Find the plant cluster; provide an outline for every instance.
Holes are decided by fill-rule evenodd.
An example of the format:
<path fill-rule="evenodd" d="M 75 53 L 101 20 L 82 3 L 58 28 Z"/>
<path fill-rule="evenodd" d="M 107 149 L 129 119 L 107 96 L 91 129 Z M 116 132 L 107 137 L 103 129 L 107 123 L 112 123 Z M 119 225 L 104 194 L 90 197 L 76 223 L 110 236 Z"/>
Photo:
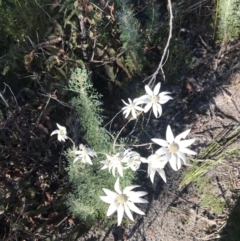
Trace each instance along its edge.
<path fill-rule="evenodd" d="M 67 170 L 73 189 L 66 202 L 71 212 L 88 225 L 117 211 L 118 215 L 118 225 L 122 222 L 124 211 L 130 220 L 133 220 L 132 211 L 142 215 L 144 213 L 133 203 L 147 203 L 143 197 L 148 193 L 141 191 L 132 191 L 138 187 L 131 185 L 137 171 L 142 163 L 148 163 L 148 175 L 153 183 L 156 172 L 167 182 L 164 168 L 168 161 L 174 170 L 180 170 L 182 163 L 186 163 L 186 154 L 196 154 L 187 148 L 194 140 L 181 140 L 186 138 L 191 130 L 187 130 L 174 138 L 170 125 L 166 129 L 166 140 L 154 139 L 148 145 L 155 143 L 162 146 L 155 152 L 145 158 L 137 152 L 128 140 L 119 138 L 123 128 L 117 133 L 109 133 L 103 126 L 103 121 L 101 97 L 98 92 L 94 90 L 92 80 L 101 84 L 107 79 L 107 84 L 122 86 L 136 74 L 154 68 L 163 48 L 162 43 L 165 42 L 166 24 L 159 24 L 159 18 L 166 18 L 160 14 L 158 1 L 153 0 L 148 2 L 125 0 L 105 1 L 71 0 L 51 2 L 47 0 L 30 1 L 2 0 L 1 20 L 0 25 L 3 37 L 1 41 L 1 49 L 7 52 L 18 51 L 13 60 L 9 58 L 2 64 L 1 58 L 1 73 L 6 76 L 9 72 L 17 72 L 20 79 L 14 78 L 14 87 L 18 93 L 17 98 L 22 100 L 21 108 L 25 110 L 26 115 L 22 116 L 22 112 L 16 120 L 17 125 L 24 125 L 26 129 L 30 124 L 22 123 L 23 119 L 27 119 L 30 108 L 30 115 L 35 117 L 34 127 L 23 131 L 29 134 L 29 139 L 25 140 L 26 136 L 21 134 L 21 128 L 16 125 L 9 134 L 9 130 L 1 133 L 1 138 L 6 144 L 9 135 L 13 140 L 5 146 L 11 146 L 11 155 L 17 157 L 22 155 L 22 162 L 29 163 L 32 157 L 28 159 L 20 153 L 32 151 L 36 160 L 49 156 L 56 159 L 45 144 L 52 126 L 51 122 L 58 122 L 58 130 L 53 131 L 50 135 L 57 135 L 59 141 L 64 142 L 69 139 L 74 145 L 65 152 L 69 163 Z M 123 100 L 124 106 L 122 111 L 127 123 L 137 120 L 146 113 L 152 111 L 155 117 L 159 118 L 162 114 L 162 105 L 172 99 L 169 92 L 160 92 L 161 83 L 158 83 L 155 88 L 145 85 L 145 94 L 133 100 L 128 97 L 128 103 Z M 76 125 L 62 126 L 72 109 L 77 113 Z M 176 50 L 170 51 L 169 59 L 175 61 L 179 50 L 176 39 Z M 24 77 L 16 70 L 22 66 L 25 67 Z M 165 70 L 173 71 L 170 65 L 166 64 Z M 29 195 L 36 196 L 36 191 L 29 190 Z M 65 104 L 71 97 L 71 107 Z M 61 109 L 63 103 L 70 110 Z M 10 39 L 11 49 L 6 47 Z M 26 144 L 18 146 L 20 141 Z M 28 182 L 23 188 L 29 188 Z M 38 131 L 42 133 L 38 139 Z M 68 188 L 61 196 L 65 196 Z M 186 54 L 181 54 L 184 60 Z M 106 203 L 110 204 L 108 211 Z M 114 186 L 115 192 L 110 191 Z M 13 121 L 13 114 L 9 120 Z M 14 132 L 20 133 L 18 137 Z M 30 147 L 25 143 L 31 143 Z M 35 208 L 31 202 L 31 208 Z"/>
<path fill-rule="evenodd" d="M 171 167 L 176 171 L 181 168 L 182 162 L 186 165 L 186 154 L 195 155 L 196 153 L 187 148 L 196 140 L 194 139 L 184 140 L 191 130 L 188 130 L 174 137 L 170 126 L 167 127 L 166 136 L 166 140 L 153 138 L 152 141 L 162 147 L 148 157 L 143 157 L 131 148 L 126 148 L 126 143 L 121 143 L 120 148 L 116 148 L 117 144 L 117 140 L 122 130 L 116 136 L 112 136 L 113 140 L 108 139 L 108 146 L 102 144 L 102 140 L 105 139 L 103 132 L 107 130 L 100 128 L 101 121 L 95 122 L 99 112 L 96 108 L 96 95 L 91 93 L 92 88 L 90 83 L 87 83 L 87 76 L 85 70 L 75 69 L 70 80 L 71 86 L 75 86 L 75 91 L 78 90 L 79 96 L 75 98 L 73 103 L 77 105 L 77 113 L 83 113 L 79 116 L 81 124 L 87 125 L 86 132 L 90 131 L 92 135 L 85 135 L 84 139 L 87 143 L 78 146 L 71 138 L 67 136 L 66 129 L 57 123 L 59 129 L 52 132 L 52 134 L 57 134 L 60 141 L 64 141 L 68 139 L 73 143 L 73 147 L 69 150 L 67 155 L 70 160 L 70 165 L 69 174 L 77 191 L 77 200 L 76 195 L 70 197 L 71 202 L 68 204 L 75 214 L 78 213 L 81 218 L 88 225 L 93 223 L 96 218 L 101 218 L 106 207 L 99 204 L 100 199 L 110 204 L 107 212 L 107 216 L 112 215 L 116 210 L 118 214 L 118 226 L 122 221 L 124 212 L 133 221 L 133 217 L 131 211 L 144 215 L 142 211 L 136 207 L 134 203 L 147 203 L 147 200 L 140 198 L 148 193 L 142 191 L 136 192 L 132 191 L 136 186 L 127 186 L 122 190 L 120 186 L 120 181 L 131 182 L 134 175 L 126 175 L 126 173 L 133 173 L 139 169 L 141 163 L 148 163 L 148 175 L 153 183 L 155 174 L 157 171 L 166 183 L 166 176 L 164 170 L 165 165 L 169 162 Z M 129 99 L 129 104 L 123 101 L 126 106 L 122 108 L 123 113 L 126 119 L 131 113 L 131 117 L 127 123 L 135 119 L 139 118 L 141 114 L 152 110 L 157 119 L 162 115 L 162 105 L 172 99 L 169 92 L 160 92 L 161 83 L 158 83 L 153 90 L 147 85 L 145 85 L 146 94 L 133 100 Z M 116 192 L 113 192 L 105 187 L 111 188 L 112 182 L 117 177 L 114 186 Z M 107 196 L 98 195 L 100 185 Z M 106 174 L 106 168 L 112 175 Z M 89 176 L 90 173 L 96 177 Z M 88 115 L 88 120 L 84 119 Z M 93 135 L 97 141 L 93 140 Z"/>

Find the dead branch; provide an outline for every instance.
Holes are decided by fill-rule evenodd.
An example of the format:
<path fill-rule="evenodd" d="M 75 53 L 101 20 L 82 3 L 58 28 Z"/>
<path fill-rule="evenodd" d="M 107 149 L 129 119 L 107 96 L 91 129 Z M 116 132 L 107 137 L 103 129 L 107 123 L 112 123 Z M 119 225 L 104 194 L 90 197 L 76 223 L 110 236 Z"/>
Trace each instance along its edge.
<path fill-rule="evenodd" d="M 52 39 L 41 43 L 36 46 L 36 48 L 41 48 L 47 45 L 49 45 L 57 43 L 61 41 L 62 41 L 62 37 L 59 37 Z"/>

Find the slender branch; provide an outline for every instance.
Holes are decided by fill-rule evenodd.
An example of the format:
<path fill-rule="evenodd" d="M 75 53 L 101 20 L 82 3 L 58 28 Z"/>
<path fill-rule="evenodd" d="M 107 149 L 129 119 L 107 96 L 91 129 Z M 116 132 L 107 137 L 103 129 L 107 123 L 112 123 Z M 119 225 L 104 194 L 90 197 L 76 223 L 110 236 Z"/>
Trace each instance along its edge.
<path fill-rule="evenodd" d="M 46 104 L 45 105 L 45 106 L 39 116 L 36 122 L 36 126 L 38 126 L 40 119 L 42 115 L 46 109 L 49 103 L 51 98 L 49 97 Z"/>
<path fill-rule="evenodd" d="M 131 120 L 135 119 L 132 117 L 133 118 L 129 119 L 127 123 L 125 124 L 124 125 L 118 133 L 114 140 L 113 145 L 113 151 L 115 151 L 116 142 L 118 138 L 123 130 Z"/>
<path fill-rule="evenodd" d="M 41 8 L 44 13 L 46 14 L 50 21 L 53 21 L 49 14 L 45 11 L 41 5 L 35 0 L 36 5 L 40 8 Z"/>
<path fill-rule="evenodd" d="M 0 97 L 3 101 L 5 104 L 8 109 L 9 107 L 9 105 L 7 101 L 3 95 L 1 91 L 0 93 Z"/>
<path fill-rule="evenodd" d="M 106 64 L 111 63 L 120 57 L 126 52 L 124 51 L 121 52 L 114 57 L 112 57 L 105 61 L 106 60 L 90 60 L 90 62 L 94 63 L 98 63 L 100 64 L 96 67 L 102 66 Z"/>
<path fill-rule="evenodd" d="M 143 81 L 149 80 L 149 85 L 154 84 L 156 77 L 160 70 L 161 70 L 163 77 L 164 81 L 165 79 L 165 75 L 163 69 L 163 63 L 165 59 L 166 54 L 167 54 L 171 38 L 172 38 L 172 24 L 173 18 L 172 9 L 172 5 L 171 0 L 168 0 L 169 12 L 170 16 L 169 17 L 169 34 L 167 42 L 163 52 L 163 54 L 161 58 L 160 62 L 156 71 L 150 76 Z"/>
<path fill-rule="evenodd" d="M 4 85 L 7 86 L 13 97 L 15 101 L 17 108 L 18 111 L 22 110 L 21 109 L 18 104 L 17 100 L 12 90 L 9 85 L 4 82 Z M 6 103 L 5 102 L 5 104 L 6 104 Z"/>
<path fill-rule="evenodd" d="M 127 146 L 136 147 L 149 146 L 147 149 L 150 149 L 153 144 L 154 143 L 143 143 L 145 144 L 141 144 L 135 145 L 134 144 L 132 145 L 128 144 Z M 126 144 L 115 144 L 115 146 L 126 146 Z"/>
<path fill-rule="evenodd" d="M 106 128 L 106 126 L 110 124 L 110 126 L 109 130 L 111 131 L 111 127 L 112 123 L 117 116 L 123 111 L 121 109 L 108 123 L 104 125 L 104 128 Z"/>

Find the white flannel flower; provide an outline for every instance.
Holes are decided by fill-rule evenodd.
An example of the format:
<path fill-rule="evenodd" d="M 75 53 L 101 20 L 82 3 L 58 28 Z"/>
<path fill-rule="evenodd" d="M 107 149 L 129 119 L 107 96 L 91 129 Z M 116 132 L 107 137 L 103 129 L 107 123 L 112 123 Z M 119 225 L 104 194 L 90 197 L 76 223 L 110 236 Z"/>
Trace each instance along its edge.
<path fill-rule="evenodd" d="M 136 119 L 138 114 L 144 110 L 142 108 L 138 106 L 137 99 L 134 99 L 133 101 L 129 98 L 128 97 L 129 104 L 127 103 L 123 100 L 122 99 L 123 103 L 127 106 L 122 108 L 123 112 L 123 113 L 125 116 L 126 119 L 129 115 L 131 111 L 132 116 Z"/>
<path fill-rule="evenodd" d="M 162 114 L 162 107 L 161 105 L 166 103 L 169 100 L 173 98 L 167 94 L 171 94 L 171 93 L 166 91 L 162 92 L 160 92 L 161 83 L 159 82 L 155 87 L 153 91 L 150 89 L 148 85 L 145 85 L 145 87 L 146 95 L 144 95 L 138 98 L 136 102 L 136 104 L 140 104 L 144 103 L 147 105 L 144 107 L 144 111 L 145 113 L 148 112 L 152 107 L 153 111 L 153 112 L 156 118 L 160 117 Z"/>
<path fill-rule="evenodd" d="M 103 188 L 104 193 L 108 196 L 100 196 L 101 200 L 109 204 L 111 204 L 110 205 L 107 212 L 107 216 L 113 215 L 112 214 L 116 211 L 117 211 L 118 221 L 118 227 L 121 223 L 123 218 L 124 212 L 125 212 L 129 219 L 133 221 L 134 221 L 133 216 L 131 211 L 135 212 L 141 215 L 145 215 L 145 213 L 140 210 L 134 203 L 148 203 L 148 201 L 140 197 L 147 195 L 147 192 L 141 191 L 132 191 L 132 188 L 133 189 L 140 186 L 139 185 L 135 185 L 129 186 L 123 189 L 123 192 L 122 190 L 119 182 L 119 178 L 118 178 L 115 183 L 114 188 L 116 192 Z"/>
<path fill-rule="evenodd" d="M 89 148 L 86 147 L 82 144 L 80 144 L 79 149 L 81 150 L 75 151 L 75 155 L 76 155 L 78 156 L 74 159 L 73 163 L 77 162 L 75 161 L 81 160 L 82 163 L 88 163 L 92 165 L 93 164 L 91 160 L 91 157 L 97 156 L 95 152 Z"/>
<path fill-rule="evenodd" d="M 102 163 L 104 166 L 100 169 L 103 170 L 108 168 L 110 172 L 110 166 L 112 159 L 112 157 L 107 154 L 106 155 L 107 159 L 106 159 L 102 161 L 99 162 Z"/>
<path fill-rule="evenodd" d="M 190 146 L 195 140 L 195 138 L 187 140 L 180 140 L 186 138 L 190 131 L 190 129 L 185 131 L 174 138 L 170 125 L 167 126 L 166 136 L 166 140 L 158 139 L 152 139 L 152 141 L 158 144 L 162 147 L 156 151 L 156 154 L 160 155 L 164 155 L 166 161 L 170 161 L 169 162 L 173 170 L 178 171 L 181 167 L 181 159 L 185 165 L 186 163 L 186 155 L 184 154 L 196 155 L 197 153 L 187 148 L 186 147 Z"/>
<path fill-rule="evenodd" d="M 134 151 L 131 151 L 126 154 L 127 157 L 129 157 L 125 159 L 126 161 L 126 166 L 124 167 L 132 169 L 132 171 L 137 171 L 135 170 L 139 169 L 141 162 L 144 162 L 145 158 L 141 157 L 140 154 Z"/>
<path fill-rule="evenodd" d="M 160 176 L 161 176 L 165 183 L 166 181 L 167 183 L 165 172 L 163 168 L 164 168 L 167 162 L 163 157 L 156 154 L 153 154 L 148 157 L 148 158 L 143 161 L 144 163 L 148 163 L 148 175 L 150 178 L 152 183 L 154 183 L 154 177 L 156 172 L 158 172 Z"/>
<path fill-rule="evenodd" d="M 60 125 L 56 123 L 56 124 L 58 128 L 58 130 L 54 130 L 51 134 L 51 136 L 55 134 L 57 134 L 58 141 L 62 141 L 66 142 L 64 141 L 68 138 L 67 135 L 66 127 Z"/>
<path fill-rule="evenodd" d="M 123 177 L 123 164 L 127 162 L 129 158 L 129 156 L 127 156 L 127 154 L 130 150 L 131 149 L 127 149 L 127 150 L 120 152 L 113 156 L 112 156 L 110 165 L 109 166 L 109 171 L 113 170 L 112 171 L 112 173 L 115 178 L 115 174 L 116 168 L 118 172 L 121 177 Z"/>

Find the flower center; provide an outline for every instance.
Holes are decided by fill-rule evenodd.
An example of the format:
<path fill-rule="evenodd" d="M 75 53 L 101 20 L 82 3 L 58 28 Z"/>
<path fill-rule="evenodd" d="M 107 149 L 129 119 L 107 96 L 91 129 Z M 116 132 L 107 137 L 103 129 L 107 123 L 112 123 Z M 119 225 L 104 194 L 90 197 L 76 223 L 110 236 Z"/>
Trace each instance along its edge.
<path fill-rule="evenodd" d="M 122 160 L 123 159 L 119 156 L 116 156 L 115 159 L 117 162 L 121 162 Z"/>
<path fill-rule="evenodd" d="M 123 203 L 127 202 L 128 198 L 125 194 L 121 194 L 117 196 L 116 200 L 118 204 L 125 204 Z"/>
<path fill-rule="evenodd" d="M 168 148 L 169 152 L 174 154 L 178 152 L 179 148 L 179 145 L 174 142 L 168 146 Z"/>
<path fill-rule="evenodd" d="M 157 97 L 159 96 L 154 96 L 151 98 L 151 102 L 154 104 L 158 103 L 159 98 Z"/>
<path fill-rule="evenodd" d="M 84 155 L 88 155 L 89 152 L 88 151 L 83 144 L 80 144 L 79 149 L 82 150 L 82 154 Z"/>
<path fill-rule="evenodd" d="M 132 109 L 136 108 L 134 107 L 136 106 L 132 103 L 128 106 Z"/>
<path fill-rule="evenodd" d="M 60 135 L 63 136 L 65 135 L 65 132 L 62 128 L 59 132 Z"/>
<path fill-rule="evenodd" d="M 88 155 L 88 152 L 86 148 L 83 148 L 82 151 L 83 155 Z"/>

